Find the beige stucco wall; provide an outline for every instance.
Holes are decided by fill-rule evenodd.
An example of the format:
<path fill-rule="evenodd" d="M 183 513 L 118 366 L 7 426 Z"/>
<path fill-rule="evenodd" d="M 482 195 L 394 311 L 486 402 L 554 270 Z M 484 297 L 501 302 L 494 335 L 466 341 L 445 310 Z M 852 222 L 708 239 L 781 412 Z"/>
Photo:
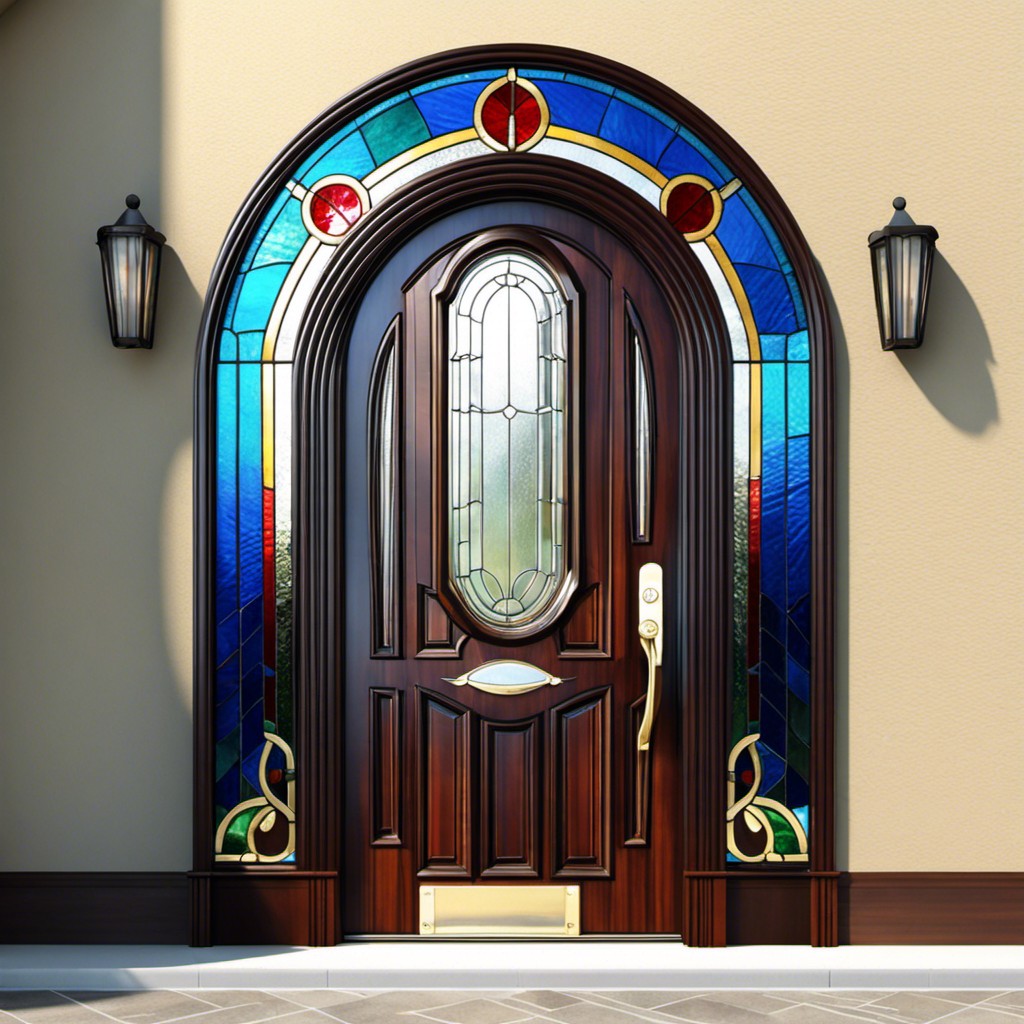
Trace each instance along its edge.
<path fill-rule="evenodd" d="M 420 55 L 461 45 L 510 40 L 570 45 L 631 64 L 677 90 L 719 122 L 762 165 L 801 224 L 834 299 L 838 353 L 838 807 L 840 867 L 856 870 L 1024 870 L 1024 789 L 1014 782 L 1024 743 L 1024 569 L 1018 521 L 1024 509 L 1022 154 L 1024 4 L 1004 2 L 719 2 L 688 10 L 672 0 L 553 0 L 347 3 L 184 0 L 19 0 L 0 16 L 0 345 L 0 435 L 4 484 L 0 512 L 0 771 L 4 780 L 2 870 L 187 869 L 190 860 L 191 552 L 191 365 L 202 298 L 219 244 L 245 193 L 280 147 L 323 107 L 372 76 Z M 865 242 L 899 192 L 941 234 L 927 347 L 901 357 L 879 351 Z M 126 192 L 139 191 L 146 215 L 169 237 L 155 350 L 117 353 L 107 340 L 94 231 L 117 215 Z"/>

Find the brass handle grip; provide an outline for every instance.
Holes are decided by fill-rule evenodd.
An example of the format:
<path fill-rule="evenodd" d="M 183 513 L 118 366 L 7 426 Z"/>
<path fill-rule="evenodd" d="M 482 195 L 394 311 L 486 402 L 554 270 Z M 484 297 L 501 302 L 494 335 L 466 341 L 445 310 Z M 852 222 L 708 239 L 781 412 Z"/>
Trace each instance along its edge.
<path fill-rule="evenodd" d="M 648 670 L 646 703 L 637 738 L 637 751 L 648 751 L 651 734 L 660 703 L 661 692 L 659 668 L 661 664 L 663 613 L 663 583 L 661 566 L 655 563 L 648 563 L 641 567 L 639 575 L 639 622 L 638 629 L 641 645 L 646 656 Z"/>
<path fill-rule="evenodd" d="M 655 635 L 645 635 L 643 628 L 646 622 L 641 625 L 640 637 L 642 646 L 647 657 L 648 667 L 648 681 L 646 701 L 642 720 L 638 731 L 637 748 L 640 752 L 649 750 L 650 738 L 654 722 L 660 703 L 661 692 L 660 679 L 655 653 Z"/>

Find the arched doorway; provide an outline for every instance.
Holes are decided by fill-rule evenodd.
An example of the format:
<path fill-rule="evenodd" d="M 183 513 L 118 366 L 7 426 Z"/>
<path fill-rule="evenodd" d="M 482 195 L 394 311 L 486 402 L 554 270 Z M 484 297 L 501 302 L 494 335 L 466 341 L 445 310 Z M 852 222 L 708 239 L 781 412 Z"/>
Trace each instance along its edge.
<path fill-rule="evenodd" d="M 678 930 L 691 945 L 764 939 L 748 922 L 772 907 L 783 937 L 835 942 L 835 883 L 831 833 L 831 349 L 824 309 L 806 247 L 774 192 L 745 155 L 685 102 L 628 69 L 569 51 L 499 47 L 440 55 L 385 77 L 319 119 L 270 169 L 228 238 L 207 302 L 198 364 L 197 797 L 194 942 L 229 941 L 234 929 L 280 941 L 334 943 L 343 933 L 346 856 L 342 823 L 357 786 L 351 755 L 364 708 L 345 714 L 351 585 L 340 586 L 348 524 L 365 519 L 368 551 L 373 503 L 350 495 L 335 467 L 366 461 L 373 446 L 350 429 L 352 414 L 365 424 L 370 410 L 346 408 L 341 373 L 364 300 L 396 254 L 452 216 L 514 204 L 480 231 L 514 225 L 539 208 L 606 232 L 650 276 L 674 326 L 679 371 L 677 540 L 664 556 L 675 572 L 666 630 L 677 638 L 670 705 L 678 710 L 678 788 L 666 800 L 676 806 Z M 543 623 L 546 644 L 576 628 L 579 664 L 590 669 L 623 652 L 634 616 L 624 567 L 615 586 L 623 600 L 584 614 L 607 631 L 570 625 L 583 597 L 570 593 Z M 428 556 L 429 576 L 405 581 L 402 629 L 423 631 L 422 591 L 442 609 L 431 613 L 439 647 L 421 644 L 411 658 L 462 657 L 444 636 L 474 630 Z M 362 759 L 399 761 L 399 734 L 425 743 L 420 711 L 399 719 L 400 687 L 377 685 L 381 734 Z M 623 797 L 608 804 L 606 852 L 592 851 L 595 872 L 636 854 L 622 828 L 644 787 L 618 785 Z M 559 841 L 553 795 L 538 812 L 536 849 L 551 882 Z M 486 836 L 480 831 L 457 868 L 471 883 L 483 883 Z M 491 699 L 470 711 L 485 729 L 550 711 L 498 714 Z M 624 770 L 626 725 L 610 725 L 611 757 L 597 774 Z M 463 234 L 452 228 L 432 249 L 439 268 Z M 421 829 L 411 871 L 424 879 L 431 869 Z M 381 864 L 407 841 L 385 829 Z M 562 228 L 543 244 L 573 244 Z M 423 820 L 429 800 L 404 811 Z M 409 739 L 408 759 L 423 759 Z M 366 563 L 371 582 L 380 560 Z"/>

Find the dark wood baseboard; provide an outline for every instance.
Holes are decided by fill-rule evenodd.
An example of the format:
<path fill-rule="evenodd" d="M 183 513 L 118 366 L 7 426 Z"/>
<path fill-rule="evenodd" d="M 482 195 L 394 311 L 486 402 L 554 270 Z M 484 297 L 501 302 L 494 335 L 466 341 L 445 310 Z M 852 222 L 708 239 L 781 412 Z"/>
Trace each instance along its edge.
<path fill-rule="evenodd" d="M 336 872 L 282 871 L 238 871 L 189 873 L 191 920 L 189 942 L 195 946 L 218 945 L 281 944 L 303 946 L 335 945 L 338 941 L 337 924 L 338 877 Z"/>
<path fill-rule="evenodd" d="M 841 876 L 839 894 L 839 943 L 844 944 L 1024 944 L 1024 872 L 897 872 L 852 872 Z"/>
<path fill-rule="evenodd" d="M 330 945 L 337 940 L 336 876 L 320 872 L 236 873 L 98 872 L 0 873 L 0 944 L 265 944 Z M 976 873 L 853 872 L 839 875 L 836 926 L 839 944 L 1024 944 L 1024 872 Z M 690 943 L 694 945 L 720 944 L 723 935 L 712 919 L 721 914 L 723 882 L 725 887 L 725 939 L 729 945 L 831 943 L 830 899 L 823 893 L 836 879 L 778 872 L 707 873 L 689 880 Z"/>
<path fill-rule="evenodd" d="M 0 944 L 185 944 L 188 940 L 187 880 L 184 873 L 162 872 L 0 872 Z"/>

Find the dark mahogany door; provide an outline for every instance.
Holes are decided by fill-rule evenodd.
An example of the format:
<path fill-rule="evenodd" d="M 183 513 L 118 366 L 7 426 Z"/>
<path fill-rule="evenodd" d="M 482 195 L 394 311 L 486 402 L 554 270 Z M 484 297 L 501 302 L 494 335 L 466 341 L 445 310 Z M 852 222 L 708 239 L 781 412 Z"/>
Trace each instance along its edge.
<path fill-rule="evenodd" d="M 644 617 L 638 575 L 646 562 L 663 566 L 664 623 L 679 622 L 678 512 L 680 385 L 678 330 L 642 262 L 610 233 L 579 215 L 534 203 L 496 203 L 451 214 L 407 243 L 373 281 L 355 321 L 344 377 L 346 408 L 339 566 L 345 625 L 345 791 L 342 916 L 344 934 L 418 934 L 420 886 L 579 886 L 582 934 L 679 934 L 681 927 L 682 782 L 678 635 L 664 628 L 660 701 L 646 751 L 638 749 L 650 683 L 648 659 L 637 628 Z"/>

